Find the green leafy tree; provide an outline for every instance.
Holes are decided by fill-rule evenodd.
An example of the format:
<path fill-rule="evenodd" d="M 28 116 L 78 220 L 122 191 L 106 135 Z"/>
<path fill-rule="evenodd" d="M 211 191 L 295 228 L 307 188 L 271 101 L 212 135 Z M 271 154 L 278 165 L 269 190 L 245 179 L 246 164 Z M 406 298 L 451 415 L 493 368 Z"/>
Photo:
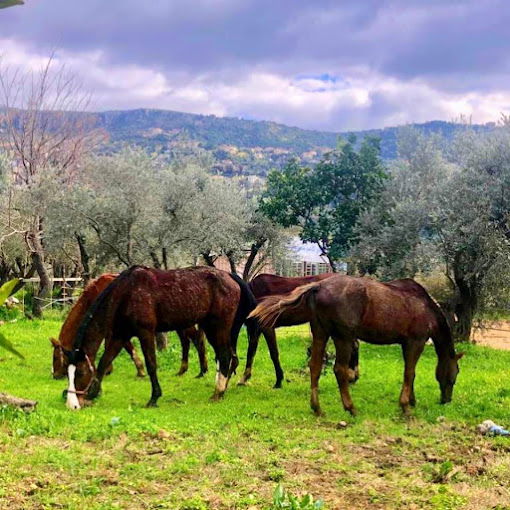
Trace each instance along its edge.
<path fill-rule="evenodd" d="M 262 198 L 261 209 L 268 217 L 285 227 L 300 226 L 300 238 L 305 242 L 314 243 L 318 245 L 323 255 L 327 257 L 333 269 L 336 262 L 347 254 L 350 245 L 355 237 L 354 227 L 361 212 L 367 208 L 383 189 L 386 176 L 385 168 L 380 158 L 379 139 L 367 137 L 363 141 L 358 151 L 355 147 L 356 138 L 350 137 L 348 141 L 340 141 L 336 150 L 326 155 L 314 168 L 302 167 L 295 161 L 291 161 L 281 172 L 273 170 L 268 177 L 267 188 Z"/>

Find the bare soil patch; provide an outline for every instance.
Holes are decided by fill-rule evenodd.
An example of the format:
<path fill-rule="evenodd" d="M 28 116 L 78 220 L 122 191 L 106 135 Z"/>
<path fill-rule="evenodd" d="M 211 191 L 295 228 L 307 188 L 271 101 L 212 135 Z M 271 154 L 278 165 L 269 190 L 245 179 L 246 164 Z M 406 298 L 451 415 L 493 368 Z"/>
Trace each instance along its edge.
<path fill-rule="evenodd" d="M 472 333 L 472 341 L 476 344 L 504 350 L 510 350 L 510 321 L 497 321 L 489 324 L 484 328 L 475 328 Z"/>

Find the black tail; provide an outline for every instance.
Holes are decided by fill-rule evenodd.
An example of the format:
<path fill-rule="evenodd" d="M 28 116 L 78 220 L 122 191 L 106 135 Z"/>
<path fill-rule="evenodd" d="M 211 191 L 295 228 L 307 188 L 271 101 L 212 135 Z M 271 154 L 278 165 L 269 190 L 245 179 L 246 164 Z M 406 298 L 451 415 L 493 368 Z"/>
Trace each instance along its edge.
<path fill-rule="evenodd" d="M 241 289 L 241 293 L 239 302 L 231 332 L 231 345 L 235 353 L 236 351 L 239 332 L 242 326 L 247 320 L 250 321 L 253 319 L 248 319 L 248 316 L 251 312 L 257 306 L 257 302 L 249 284 L 237 275 L 231 272 L 231 277 L 237 282 Z"/>
<path fill-rule="evenodd" d="M 105 305 L 108 298 L 116 287 L 127 278 L 133 271 L 142 266 L 132 266 L 121 273 L 99 294 L 87 311 L 80 324 L 73 343 L 73 353 L 75 353 L 81 349 L 87 331 L 90 324 L 96 316 L 97 311 Z"/>

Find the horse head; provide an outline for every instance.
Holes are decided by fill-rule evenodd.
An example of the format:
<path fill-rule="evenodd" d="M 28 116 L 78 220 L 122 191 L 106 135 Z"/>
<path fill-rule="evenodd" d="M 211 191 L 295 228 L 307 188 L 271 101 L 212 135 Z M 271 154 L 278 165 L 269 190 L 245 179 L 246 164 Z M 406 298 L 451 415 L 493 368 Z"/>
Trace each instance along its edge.
<path fill-rule="evenodd" d="M 77 349 L 73 351 L 64 351 L 68 364 L 68 375 L 69 385 L 67 391 L 67 407 L 74 410 L 80 409 L 85 403 L 85 401 L 90 401 L 98 395 L 100 386 L 96 376 L 96 369 L 90 357 L 81 349 Z"/>
<path fill-rule="evenodd" d="M 449 403 L 452 399 L 453 390 L 459 371 L 458 361 L 463 357 L 464 353 L 456 353 L 453 357 L 449 357 L 438 363 L 436 370 L 436 378 L 439 384 L 441 393 L 441 404 Z"/>

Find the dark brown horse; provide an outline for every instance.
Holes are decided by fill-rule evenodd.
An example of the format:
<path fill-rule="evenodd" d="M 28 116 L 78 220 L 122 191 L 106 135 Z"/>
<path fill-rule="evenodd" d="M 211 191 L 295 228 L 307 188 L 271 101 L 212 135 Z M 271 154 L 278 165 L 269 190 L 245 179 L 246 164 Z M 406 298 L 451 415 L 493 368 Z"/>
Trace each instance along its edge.
<path fill-rule="evenodd" d="M 275 329 L 279 327 L 299 325 L 310 321 L 308 315 L 304 314 L 299 310 L 290 310 L 281 314 L 272 327 L 261 327 L 256 321 L 247 323 L 248 337 L 249 341 L 245 371 L 238 385 L 245 385 L 252 375 L 252 367 L 261 332 L 264 336 L 275 370 L 276 380 L 274 388 L 281 388 L 284 377 L 284 373 L 280 363 Z M 325 273 L 317 275 L 300 277 L 285 277 L 269 274 L 261 274 L 255 277 L 250 283 L 250 288 L 258 302 L 269 296 L 287 294 L 302 285 L 323 280 L 335 274 L 333 273 Z M 355 382 L 359 376 L 358 362 L 359 358 L 359 344 L 356 339 L 353 348 L 353 355 L 350 361 L 350 382 Z"/>
<path fill-rule="evenodd" d="M 60 379 L 67 376 L 68 363 L 65 351 L 72 351 L 73 341 L 79 326 L 87 310 L 102 291 L 118 276 L 107 272 L 89 283 L 78 300 L 71 309 L 61 328 L 58 340 L 50 338 L 53 348 L 52 374 L 55 379 Z M 198 351 L 200 363 L 200 372 L 197 378 L 203 375 L 208 371 L 203 332 L 194 327 L 177 331 L 182 347 L 182 359 L 178 375 L 184 374 L 188 368 L 188 364 L 190 340 Z M 127 341 L 123 346 L 133 360 L 137 370 L 137 376 L 144 377 L 144 368 L 131 341 Z M 112 373 L 112 365 L 106 370 L 106 374 Z"/>
<path fill-rule="evenodd" d="M 126 341 L 135 336 L 140 340 L 147 370 L 151 381 L 152 391 L 148 406 L 155 406 L 162 393 L 157 376 L 155 349 L 155 333 L 188 328 L 198 323 L 215 351 L 217 364 L 216 386 L 213 398 L 219 399 L 226 390 L 230 377 L 237 367 L 236 344 L 239 331 L 247 316 L 256 304 L 249 288 L 240 278 L 210 267 L 199 267 L 166 271 L 135 266 L 120 274 L 96 299 L 81 323 L 73 343 L 73 350 L 69 355 L 67 406 L 73 409 L 79 409 L 85 398 L 90 400 L 99 394 L 106 369 L 118 354 Z M 103 338 L 107 339 L 105 351 L 96 370 L 94 366 L 95 353 Z"/>
<path fill-rule="evenodd" d="M 310 366 L 311 388 L 311 406 L 316 414 L 321 414 L 318 393 L 318 385 L 322 364 L 322 360 L 329 335 L 333 338 L 336 350 L 335 372 L 344 408 L 351 413 L 356 414 L 349 392 L 349 362 L 352 352 L 353 339 L 358 338 L 374 344 L 401 344 L 405 363 L 403 387 L 400 396 L 400 404 L 405 414 L 409 414 L 411 406 L 415 404 L 414 385 L 415 367 L 428 338 L 432 338 L 438 358 L 436 376 L 441 392 L 441 404 L 451 401 L 454 386 L 459 369 L 458 362 L 463 353 L 456 354 L 449 325 L 443 313 L 422 286 L 410 279 L 391 282 L 386 284 L 366 278 L 337 275 L 321 282 L 305 285 L 294 290 L 290 295 L 269 297 L 262 301 L 251 315 L 258 318 L 264 326 L 272 326 L 280 315 L 294 309 L 309 314 L 313 338 Z"/>

